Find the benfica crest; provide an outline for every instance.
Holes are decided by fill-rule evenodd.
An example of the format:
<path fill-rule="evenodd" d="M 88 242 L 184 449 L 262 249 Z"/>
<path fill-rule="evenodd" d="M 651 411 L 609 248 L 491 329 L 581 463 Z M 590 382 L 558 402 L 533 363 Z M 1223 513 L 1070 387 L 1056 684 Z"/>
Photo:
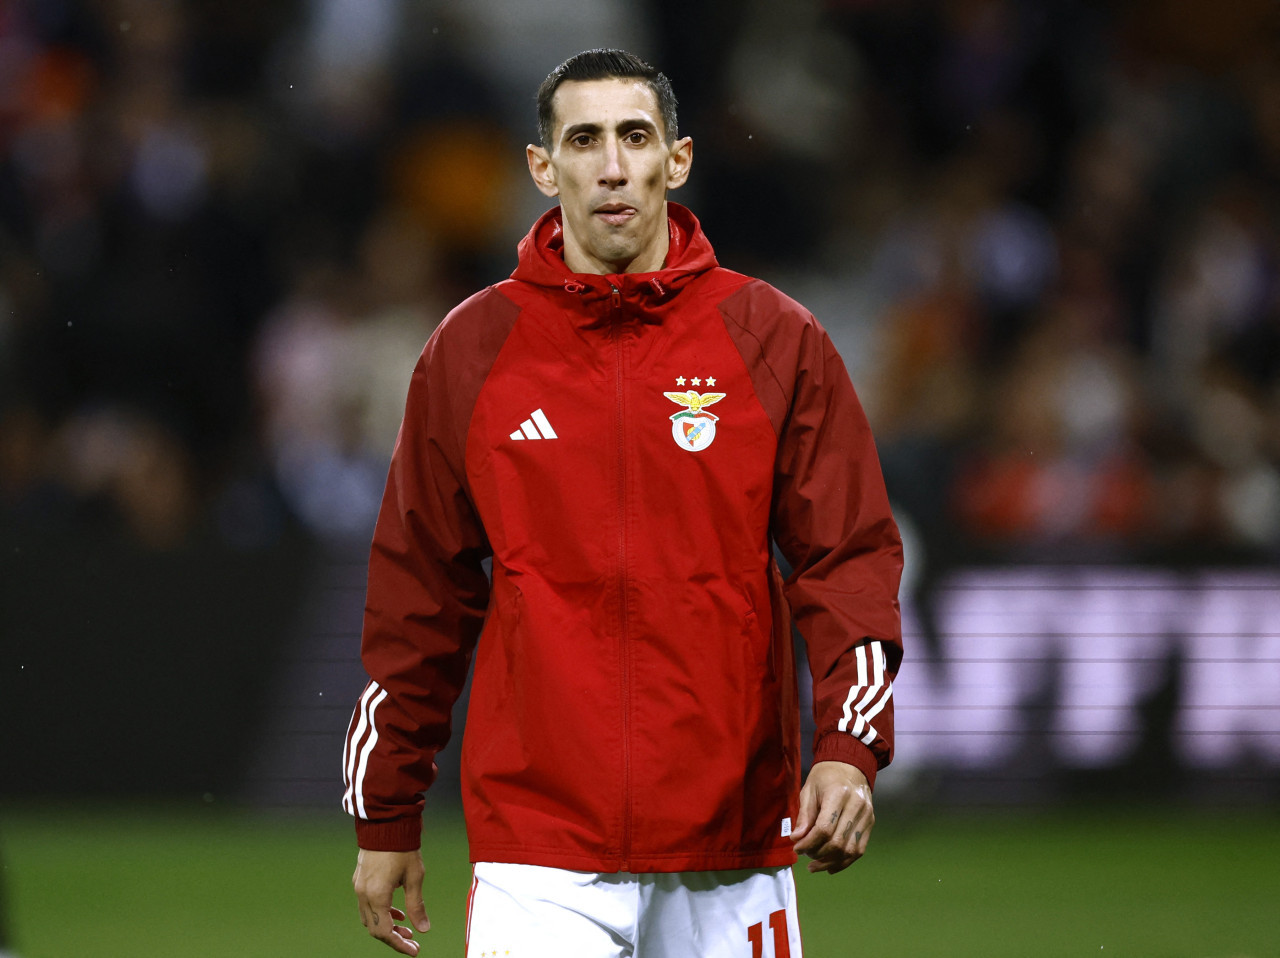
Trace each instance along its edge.
<path fill-rule="evenodd" d="M 671 416 L 673 438 L 678 446 L 689 451 L 697 452 L 709 446 L 715 438 L 718 417 L 708 412 L 703 411 L 704 407 L 720 401 L 727 395 L 723 393 L 709 393 L 703 394 L 690 390 L 686 392 L 663 392 L 667 399 L 687 408 Z"/>

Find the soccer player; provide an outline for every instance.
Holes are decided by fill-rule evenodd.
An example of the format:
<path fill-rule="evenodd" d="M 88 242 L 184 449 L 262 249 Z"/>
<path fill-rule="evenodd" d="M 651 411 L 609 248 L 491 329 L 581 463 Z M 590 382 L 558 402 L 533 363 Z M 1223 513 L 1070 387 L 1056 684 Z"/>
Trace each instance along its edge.
<path fill-rule="evenodd" d="M 844 367 L 823 329 L 804 308 L 761 281 L 721 268 L 693 213 L 666 199 L 691 173 L 692 141 L 678 136 L 675 97 L 665 76 L 622 50 L 591 50 L 554 69 L 538 92 L 539 143 L 526 148 L 536 188 L 560 203 L 532 225 L 511 278 L 479 292 L 452 311 L 428 342 L 414 372 L 372 547 L 361 654 L 371 678 L 354 712 L 344 754 L 345 809 L 355 816 L 359 855 L 353 880 L 362 921 L 370 933 L 404 955 L 418 953 L 412 930 L 430 927 L 422 899 L 421 808 L 474 649 L 477 659 L 462 754 L 464 806 L 474 876 L 468 914 L 468 956 L 601 958 L 799 957 L 800 942 L 791 866 L 803 852 L 812 871 L 840 872 L 863 854 L 873 825 L 872 784 L 892 754 L 892 681 L 902 657 L 897 592 L 903 556 L 868 426 Z M 806 641 L 816 700 L 815 762 L 801 789 L 798 700 L 791 619 Z M 775 541 L 793 570 L 784 582 L 771 551 Z M 395 888 L 404 888 L 405 910 L 392 907 Z"/>

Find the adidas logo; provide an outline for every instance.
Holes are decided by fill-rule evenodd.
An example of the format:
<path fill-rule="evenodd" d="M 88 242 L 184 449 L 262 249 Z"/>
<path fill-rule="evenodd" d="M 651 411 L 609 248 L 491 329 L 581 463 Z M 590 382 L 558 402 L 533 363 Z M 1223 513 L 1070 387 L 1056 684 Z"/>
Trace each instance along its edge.
<path fill-rule="evenodd" d="M 521 423 L 520 428 L 509 435 L 512 440 L 537 439 L 557 439 L 557 435 L 543 411 L 540 407 L 534 411 L 528 419 Z"/>

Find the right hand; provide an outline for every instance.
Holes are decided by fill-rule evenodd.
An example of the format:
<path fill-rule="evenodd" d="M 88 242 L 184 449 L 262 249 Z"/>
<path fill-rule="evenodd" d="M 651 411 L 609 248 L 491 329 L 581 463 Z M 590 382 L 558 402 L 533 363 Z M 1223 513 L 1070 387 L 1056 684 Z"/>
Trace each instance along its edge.
<path fill-rule="evenodd" d="M 361 920 L 371 935 L 401 954 L 417 956 L 420 945 L 412 939 L 413 931 L 410 927 L 395 924 L 406 920 L 406 912 L 392 907 L 392 895 L 397 886 L 404 889 L 407 916 L 413 927 L 422 932 L 430 931 L 430 923 L 422 898 L 422 884 L 425 871 L 419 851 L 399 852 L 375 851 L 360 849 L 352 880 L 357 899 Z"/>

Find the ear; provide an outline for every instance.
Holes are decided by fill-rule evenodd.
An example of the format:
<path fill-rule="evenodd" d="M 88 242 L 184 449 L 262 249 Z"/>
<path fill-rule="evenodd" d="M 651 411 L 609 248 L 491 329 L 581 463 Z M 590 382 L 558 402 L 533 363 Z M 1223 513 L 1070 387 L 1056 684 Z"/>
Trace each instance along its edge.
<path fill-rule="evenodd" d="M 560 193 L 556 182 L 555 169 L 546 151 L 540 146 L 529 144 L 526 148 L 527 160 L 531 176 L 539 191 L 548 197 L 555 197 Z"/>
<path fill-rule="evenodd" d="M 692 162 L 692 137 L 685 137 L 676 141 L 671 147 L 667 163 L 667 180 L 666 184 L 668 189 L 676 189 L 685 183 L 689 175 Z"/>

